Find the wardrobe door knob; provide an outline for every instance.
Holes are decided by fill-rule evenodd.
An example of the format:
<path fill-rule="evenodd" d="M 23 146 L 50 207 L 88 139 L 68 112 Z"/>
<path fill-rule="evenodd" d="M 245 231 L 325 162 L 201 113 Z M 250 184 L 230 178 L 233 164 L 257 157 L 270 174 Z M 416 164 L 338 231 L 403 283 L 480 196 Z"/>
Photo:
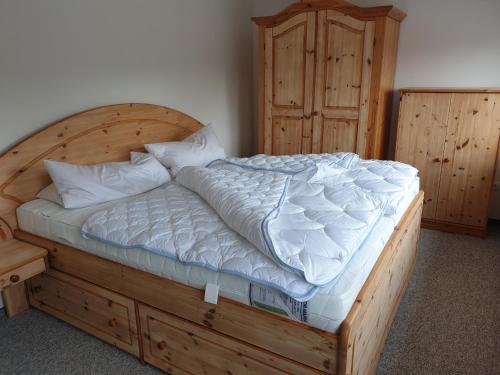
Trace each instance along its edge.
<path fill-rule="evenodd" d="M 12 283 L 16 283 L 19 282 L 20 278 L 20 276 L 18 275 L 14 275 L 16 274 L 10 276 L 10 280 Z"/>
<path fill-rule="evenodd" d="M 157 344 L 159 345 L 157 345 L 159 350 L 163 350 L 167 347 L 167 343 L 164 341 L 162 341 Z"/>

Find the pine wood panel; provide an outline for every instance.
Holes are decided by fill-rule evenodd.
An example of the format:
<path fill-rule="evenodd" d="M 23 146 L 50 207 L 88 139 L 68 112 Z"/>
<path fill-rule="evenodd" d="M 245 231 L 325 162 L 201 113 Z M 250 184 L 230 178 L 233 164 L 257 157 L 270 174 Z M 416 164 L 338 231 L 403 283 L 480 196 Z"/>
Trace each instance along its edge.
<path fill-rule="evenodd" d="M 321 371 L 330 371 L 336 367 L 338 341 L 337 335 L 297 322 L 220 297 L 217 307 L 204 302 L 204 292 L 163 278 L 109 261 L 55 242 L 22 232 L 16 231 L 16 237 L 45 248 L 49 251 L 50 266 L 54 269 L 77 277 L 161 310 L 214 330 L 268 351 L 293 360 Z"/>
<path fill-rule="evenodd" d="M 7 289 L 2 292 L 2 295 L 5 306 L 6 313 L 9 318 L 20 314 L 29 309 L 29 304 L 26 293 L 26 287 L 25 282 L 20 282 L 22 283 L 15 284 L 11 286 Z"/>
<path fill-rule="evenodd" d="M 364 23 L 360 22 L 363 26 L 362 30 L 352 28 L 347 24 L 343 23 L 339 20 L 327 17 L 327 25 L 325 25 L 326 39 L 325 43 L 326 47 L 324 66 L 326 71 L 323 87 L 324 91 L 324 107 L 336 107 L 358 108 L 360 99 L 360 95 L 362 74 L 362 68 L 364 41 Z M 343 17 L 342 20 L 349 19 L 349 17 Z"/>
<path fill-rule="evenodd" d="M 438 194 L 444 151 L 444 140 L 446 136 L 451 95 L 431 94 L 424 96 L 411 93 L 404 93 L 401 99 L 401 108 L 399 117 L 396 147 L 396 160 L 409 164 L 418 169 L 421 180 L 421 187 L 425 194 L 423 218 L 435 218 L 438 200 Z"/>
<path fill-rule="evenodd" d="M 488 210 L 495 172 L 495 167 L 499 153 L 500 133 L 500 93 L 493 89 L 465 89 L 454 91 L 450 89 L 403 89 L 400 112 L 396 150 L 396 159 L 413 165 L 420 170 L 421 183 L 426 193 L 426 201 L 422 225 L 428 228 L 472 235 L 484 235 L 487 223 Z"/>
<path fill-rule="evenodd" d="M 258 25 L 264 27 L 274 27 L 299 14 L 313 10 L 333 9 L 343 14 L 359 19 L 367 20 L 381 18 L 389 18 L 399 22 L 403 21 L 406 16 L 406 14 L 394 6 L 380 6 L 363 8 L 356 6 L 351 3 L 344 0 L 300 0 L 299 2 L 292 4 L 280 12 L 275 15 L 260 17 L 253 17 L 252 20 Z"/>
<path fill-rule="evenodd" d="M 261 351 L 225 336 L 216 334 L 208 329 L 191 323 L 187 321 L 144 305 L 139 304 L 139 312 L 144 344 L 144 360 L 172 374 L 176 374 L 178 369 L 193 374 L 316 374 L 323 373 L 286 360 L 277 358 L 265 352 Z"/>
<path fill-rule="evenodd" d="M 274 28 L 265 31 L 265 92 L 264 131 L 266 140 L 270 140 L 263 149 L 265 153 L 277 155 L 291 153 L 311 152 L 311 122 L 313 82 L 306 78 L 314 74 L 315 22 L 316 14 L 311 12 L 301 14 Z M 292 127 L 283 131 L 276 131 L 288 126 Z M 280 138 L 275 141 L 275 136 Z"/>
<path fill-rule="evenodd" d="M 296 154 L 300 154 L 302 151 L 302 136 L 304 120 L 300 117 L 281 117 L 275 116 L 273 119 L 272 139 L 273 141 L 272 146 L 273 154 L 277 155 Z"/>
<path fill-rule="evenodd" d="M 0 156 L 0 207 L 1 237 L 8 238 L 9 232 L 17 228 L 15 212 L 16 207 L 25 202 L 33 199 L 38 192 L 51 182 L 43 163 L 44 158 L 80 164 L 127 160 L 131 150 L 142 150 L 145 143 L 180 140 L 201 128 L 202 124 L 191 117 L 175 110 L 155 105 L 143 104 L 120 104 L 95 109 L 77 114 L 52 125 L 18 144 Z"/>
<path fill-rule="evenodd" d="M 290 109 L 299 109 L 301 113 L 294 113 L 294 117 L 303 117 L 301 147 L 289 147 L 295 152 L 300 149 L 301 153 L 320 152 L 323 145 L 323 119 L 358 119 L 355 151 L 365 158 L 384 158 L 391 115 L 390 107 L 396 62 L 399 25 L 404 15 L 391 7 L 365 8 L 356 7 L 344 1 L 331 1 L 311 1 L 294 4 L 275 16 L 254 18 L 260 29 L 259 130 L 259 151 L 268 154 L 291 152 L 284 149 L 274 150 L 273 116 L 286 116 Z M 352 150 L 350 136 L 341 150 Z M 289 143 L 297 144 L 298 140 Z"/>
<path fill-rule="evenodd" d="M 33 261 L 43 258 L 47 255 L 47 250 L 23 242 L 12 239 L 10 240 L 0 242 L 0 275 L 13 270 L 19 267 L 27 264 Z"/>
<path fill-rule="evenodd" d="M 104 289 L 51 269 L 48 273 L 37 276 L 30 280 L 29 294 L 32 305 L 84 330 L 134 355 L 140 356 L 135 313 L 135 307 L 133 301 Z"/>
<path fill-rule="evenodd" d="M 313 152 L 334 152 L 345 151 L 362 153 L 365 146 L 372 62 L 373 54 L 374 22 L 365 22 L 357 20 L 334 11 L 319 11 L 318 20 L 317 61 L 313 131 Z"/>
<path fill-rule="evenodd" d="M 28 279 L 45 271 L 45 263 L 44 259 L 40 258 L 18 267 L 0 275 L 0 290 L 3 290 L 12 286 L 18 283 L 23 282 Z"/>
<path fill-rule="evenodd" d="M 405 214 L 389 241 L 387 248 L 379 258 L 367 281 L 358 296 L 354 305 L 341 328 L 341 346 L 339 361 L 339 373 L 347 375 L 365 375 L 374 374 L 378 363 L 379 357 L 401 299 L 404 293 L 413 269 L 416 258 L 422 208 L 423 204 L 423 194 L 421 191 L 409 210 Z"/>
<path fill-rule="evenodd" d="M 361 94 L 359 106 L 359 115 L 356 151 L 363 156 L 368 157 L 367 148 L 367 142 L 369 142 L 369 125 L 370 103 L 370 93 L 372 81 L 372 70 L 374 58 L 375 23 L 376 22 L 371 21 L 366 22 L 364 37 L 362 78 L 361 83 Z"/>
<path fill-rule="evenodd" d="M 331 153 L 336 152 L 356 152 L 357 121 L 353 120 L 324 119 L 321 152 Z"/>
<path fill-rule="evenodd" d="M 376 110 L 371 110 L 369 116 L 368 125 L 366 130 L 367 138 L 364 152 L 366 157 L 378 159 L 383 159 L 388 158 L 386 154 L 389 135 L 389 125 L 391 121 L 395 74 L 397 59 L 400 23 L 390 17 L 376 20 L 372 72 L 372 80 L 370 88 L 370 108 L 376 108 Z"/>
<path fill-rule="evenodd" d="M 25 287 L 25 280 L 46 270 L 45 258 L 47 255 L 47 250 L 29 244 L 24 242 L 9 238 L 0 240 L 0 287 L 8 316 L 12 317 L 26 311 L 29 307 Z"/>
<path fill-rule="evenodd" d="M 442 176 L 442 182 L 440 186 L 436 219 L 453 222 L 466 225 L 484 227 L 486 224 L 491 191 L 494 177 L 500 136 L 500 96 L 496 94 L 452 94 L 452 96 L 444 152 Z"/>
<path fill-rule="evenodd" d="M 273 70 L 273 105 L 277 106 L 292 107 L 304 107 L 305 58 L 306 54 L 306 29 L 307 23 L 304 22 L 274 37 L 273 44 L 274 53 Z"/>
<path fill-rule="evenodd" d="M 209 340 L 225 345 L 225 339 L 237 341 L 231 347 L 244 355 L 286 372 L 296 374 L 322 372 L 333 374 L 352 374 L 352 369 L 375 365 L 407 280 L 399 272 L 408 271 L 406 262 L 393 260 L 414 258 L 418 237 L 404 235 L 420 224 L 423 193 L 419 193 L 408 209 L 384 249 L 341 329 L 340 337 L 285 318 L 222 298 L 216 306 L 203 303 L 203 292 L 192 288 L 105 260 L 58 243 L 19 231 L 14 232 L 17 238 L 49 249 L 51 267 L 122 294 L 141 303 L 149 304 L 176 318 L 201 327 L 211 333 Z M 368 348 L 353 354 L 355 336 L 362 331 L 366 332 L 372 325 L 385 327 L 384 331 L 364 336 L 363 345 Z M 380 279 L 392 278 L 387 288 L 380 288 Z M 57 317 L 57 311 L 48 311 Z M 261 352 L 252 354 L 252 348 Z M 165 364 L 159 363 L 159 367 L 164 368 Z M 386 306 L 381 311 L 379 306 Z M 395 299 L 396 289 L 399 293 Z"/>

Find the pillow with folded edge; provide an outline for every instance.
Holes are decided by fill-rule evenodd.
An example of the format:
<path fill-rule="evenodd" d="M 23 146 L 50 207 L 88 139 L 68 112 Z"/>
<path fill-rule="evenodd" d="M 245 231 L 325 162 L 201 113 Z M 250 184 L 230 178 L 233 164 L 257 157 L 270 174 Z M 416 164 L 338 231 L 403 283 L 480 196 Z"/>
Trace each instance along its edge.
<path fill-rule="evenodd" d="M 165 167 L 169 168 L 175 177 L 179 170 L 186 166 L 205 166 L 215 160 L 225 158 L 226 154 L 217 137 L 211 125 L 207 125 L 182 141 L 176 142 L 170 142 L 151 144 L 146 144 L 145 147 L 147 151 L 155 156 Z"/>
<path fill-rule="evenodd" d="M 45 160 L 45 165 L 52 179 L 53 183 L 38 193 L 37 198 L 46 199 L 67 208 L 83 208 L 114 200 L 132 196 L 154 189 L 170 181 L 170 175 L 164 167 L 153 155 L 141 153 L 132 152 L 130 162 L 117 162 L 92 165 L 76 165 L 67 163 Z"/>

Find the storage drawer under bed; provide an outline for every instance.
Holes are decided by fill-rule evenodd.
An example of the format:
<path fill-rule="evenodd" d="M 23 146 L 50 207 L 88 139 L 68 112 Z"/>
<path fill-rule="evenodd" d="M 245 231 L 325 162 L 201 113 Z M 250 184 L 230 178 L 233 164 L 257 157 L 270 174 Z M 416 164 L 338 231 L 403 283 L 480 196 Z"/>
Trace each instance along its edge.
<path fill-rule="evenodd" d="M 28 286 L 28 292 L 31 305 L 73 325 L 87 332 L 136 356 L 140 356 L 136 319 L 136 313 L 135 304 L 133 300 L 57 271 L 50 270 L 46 273 L 42 274 L 31 279 Z"/>
<path fill-rule="evenodd" d="M 321 372 L 267 352 L 224 335 L 219 334 L 207 328 L 139 303 L 139 313 L 145 361 L 166 371 L 170 374 L 264 374 L 326 374 Z"/>

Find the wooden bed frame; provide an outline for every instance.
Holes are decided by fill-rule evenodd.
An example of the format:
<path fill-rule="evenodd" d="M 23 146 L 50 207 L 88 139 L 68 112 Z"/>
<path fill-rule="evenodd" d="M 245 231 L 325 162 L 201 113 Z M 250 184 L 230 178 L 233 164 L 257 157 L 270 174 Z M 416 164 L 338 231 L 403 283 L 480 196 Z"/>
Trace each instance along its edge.
<path fill-rule="evenodd" d="M 44 158 L 82 164 L 126 160 L 131 150 L 142 150 L 144 143 L 181 140 L 202 126 L 198 121 L 175 110 L 149 104 L 121 104 L 91 110 L 65 119 L 29 137 L 0 157 L 0 240 L 15 238 L 45 248 L 49 251 L 47 272 L 26 282 L 26 291 L 31 305 L 80 328 L 172 374 L 285 374 L 371 374 L 375 371 L 380 353 L 415 263 L 423 197 L 423 193 L 418 194 L 395 230 L 337 334 L 326 332 L 298 322 L 224 298 L 216 305 L 205 304 L 202 291 L 155 276 L 19 230 L 16 219 L 16 207 L 33 199 L 38 191 L 49 184 L 50 180 L 43 166 Z"/>

